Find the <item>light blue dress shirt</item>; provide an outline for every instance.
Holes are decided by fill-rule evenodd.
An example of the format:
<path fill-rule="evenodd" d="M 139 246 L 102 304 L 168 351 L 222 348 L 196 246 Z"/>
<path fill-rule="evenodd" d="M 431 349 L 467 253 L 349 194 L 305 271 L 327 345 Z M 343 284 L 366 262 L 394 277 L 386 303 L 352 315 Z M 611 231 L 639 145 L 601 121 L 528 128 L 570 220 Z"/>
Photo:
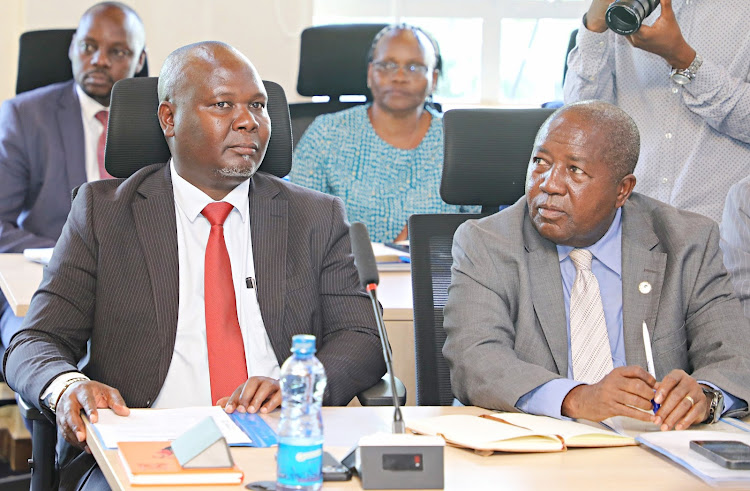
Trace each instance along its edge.
<path fill-rule="evenodd" d="M 625 366 L 626 362 L 622 317 L 622 278 L 621 274 L 622 258 L 622 208 L 616 212 L 613 222 L 603 237 L 594 244 L 583 249 L 589 250 L 593 255 L 592 270 L 599 284 L 605 318 L 614 368 Z M 565 308 L 568 345 L 568 366 L 567 377 L 550 381 L 538 387 L 521 397 L 515 406 L 520 410 L 527 413 L 544 415 L 562 419 L 567 419 L 561 414 L 562 402 L 570 390 L 583 383 L 573 379 L 572 356 L 570 344 L 570 294 L 576 275 L 575 267 L 569 255 L 574 248 L 569 246 L 557 245 L 558 255 L 562 278 Z M 725 401 L 725 412 L 733 407 L 735 399 L 723 390 Z M 701 380 L 700 383 L 718 388 Z"/>

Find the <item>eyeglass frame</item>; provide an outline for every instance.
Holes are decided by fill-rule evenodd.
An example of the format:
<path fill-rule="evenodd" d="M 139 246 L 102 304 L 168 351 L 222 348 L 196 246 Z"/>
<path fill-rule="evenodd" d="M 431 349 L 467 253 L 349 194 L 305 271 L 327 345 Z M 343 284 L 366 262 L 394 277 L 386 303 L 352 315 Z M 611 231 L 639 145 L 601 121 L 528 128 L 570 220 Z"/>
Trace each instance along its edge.
<path fill-rule="evenodd" d="M 406 76 L 414 78 L 421 76 L 425 76 L 431 69 L 427 66 L 420 63 L 410 63 L 403 65 L 390 61 L 372 61 L 371 64 L 375 70 L 388 75 L 395 75 L 402 68 Z"/>

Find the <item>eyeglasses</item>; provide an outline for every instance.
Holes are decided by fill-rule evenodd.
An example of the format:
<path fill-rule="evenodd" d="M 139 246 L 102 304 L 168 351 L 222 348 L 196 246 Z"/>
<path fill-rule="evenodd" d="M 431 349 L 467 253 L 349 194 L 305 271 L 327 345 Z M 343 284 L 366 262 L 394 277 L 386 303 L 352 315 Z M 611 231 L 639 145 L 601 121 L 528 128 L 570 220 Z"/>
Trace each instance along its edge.
<path fill-rule="evenodd" d="M 116 61 L 121 61 L 132 57 L 134 53 L 130 50 L 125 48 L 112 48 L 107 51 L 107 57 Z M 82 40 L 77 43 L 79 51 L 82 53 L 90 56 L 97 52 L 100 49 L 97 45 L 85 40 Z"/>
<path fill-rule="evenodd" d="M 380 72 L 389 75 L 393 75 L 397 73 L 399 69 L 403 68 L 406 76 L 413 77 L 424 76 L 428 71 L 428 67 L 424 65 L 416 63 L 412 63 L 405 65 L 400 65 L 397 63 L 388 61 L 386 62 L 379 61 L 375 62 L 372 62 L 373 67 Z"/>

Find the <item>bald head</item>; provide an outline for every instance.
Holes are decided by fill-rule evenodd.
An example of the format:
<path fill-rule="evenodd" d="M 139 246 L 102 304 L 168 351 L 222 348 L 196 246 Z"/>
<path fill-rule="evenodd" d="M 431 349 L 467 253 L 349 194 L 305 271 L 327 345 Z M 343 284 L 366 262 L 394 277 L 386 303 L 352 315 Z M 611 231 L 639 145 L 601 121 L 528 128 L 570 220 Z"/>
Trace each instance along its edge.
<path fill-rule="evenodd" d="M 546 138 L 550 130 L 564 115 L 575 114 L 588 123 L 590 130 L 603 136 L 596 139 L 596 144 L 601 146 L 601 153 L 604 157 L 614 179 L 619 180 L 625 176 L 633 173 L 638 160 L 640 149 L 640 137 L 636 123 L 627 113 L 618 107 L 607 102 L 595 100 L 589 100 L 566 105 L 553 113 L 544 123 L 537 134 L 535 141 L 535 148 Z"/>
<path fill-rule="evenodd" d="M 208 41 L 188 45 L 177 49 L 170 54 L 163 64 L 159 75 L 158 88 L 159 102 L 173 101 L 175 97 L 183 94 L 197 85 L 205 83 L 206 75 L 210 73 L 231 71 L 244 65 L 257 74 L 255 68 L 246 56 L 228 44 L 216 41 Z"/>

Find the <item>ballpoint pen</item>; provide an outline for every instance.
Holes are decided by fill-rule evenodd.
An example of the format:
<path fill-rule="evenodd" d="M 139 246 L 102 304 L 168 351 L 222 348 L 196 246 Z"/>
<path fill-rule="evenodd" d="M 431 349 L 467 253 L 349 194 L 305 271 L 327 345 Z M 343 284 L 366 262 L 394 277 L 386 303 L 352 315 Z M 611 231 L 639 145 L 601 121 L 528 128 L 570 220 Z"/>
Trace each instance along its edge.
<path fill-rule="evenodd" d="M 647 364 L 647 369 L 649 373 L 656 379 L 652 350 L 649 332 L 645 321 L 644 320 L 642 326 L 643 336 L 643 340 L 645 348 Z M 651 399 L 652 407 L 655 414 L 660 408 L 660 405 L 656 403 L 654 399 Z"/>

